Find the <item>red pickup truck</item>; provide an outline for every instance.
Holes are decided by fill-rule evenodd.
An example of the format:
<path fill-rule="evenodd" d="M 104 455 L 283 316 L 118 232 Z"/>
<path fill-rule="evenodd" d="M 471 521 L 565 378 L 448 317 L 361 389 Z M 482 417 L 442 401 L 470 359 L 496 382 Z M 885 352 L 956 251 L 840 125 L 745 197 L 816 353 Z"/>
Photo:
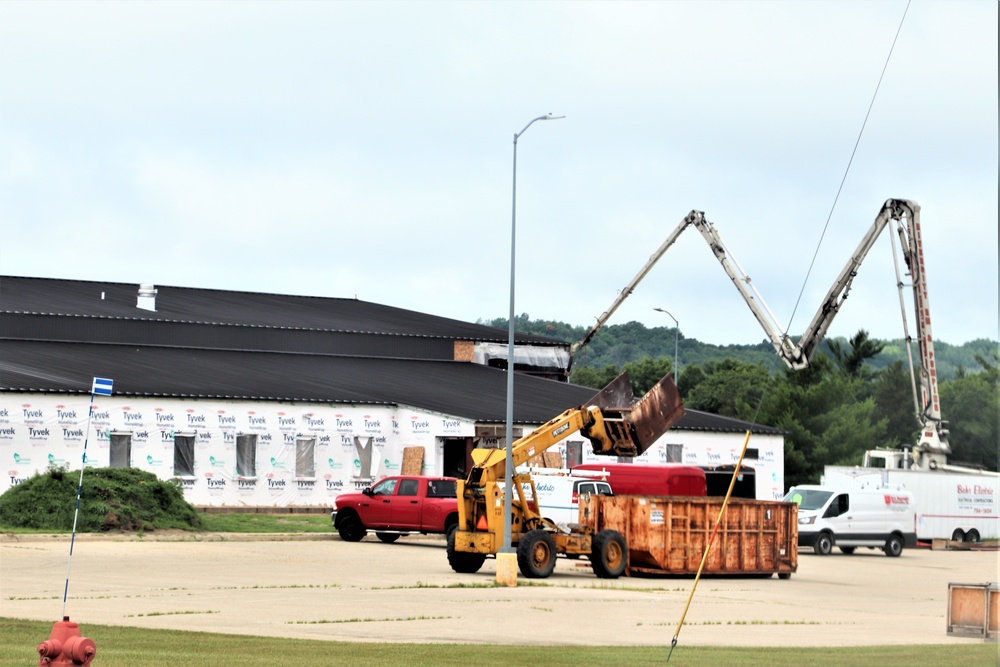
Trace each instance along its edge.
<path fill-rule="evenodd" d="M 390 543 L 409 533 L 437 533 L 446 534 L 456 526 L 458 520 L 456 479 L 450 477 L 390 476 L 359 493 L 342 494 L 337 497 L 331 517 L 334 527 L 344 541 L 355 542 L 360 540 L 372 529 L 381 541 Z"/>

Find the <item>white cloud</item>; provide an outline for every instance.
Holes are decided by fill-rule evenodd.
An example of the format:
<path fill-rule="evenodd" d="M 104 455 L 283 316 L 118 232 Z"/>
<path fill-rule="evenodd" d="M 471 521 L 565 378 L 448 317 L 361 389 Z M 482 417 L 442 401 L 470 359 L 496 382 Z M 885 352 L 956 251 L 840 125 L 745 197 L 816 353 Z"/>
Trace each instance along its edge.
<path fill-rule="evenodd" d="M 518 145 L 518 312 L 585 325 L 601 314 L 689 209 L 705 210 L 782 322 L 790 318 L 905 6 L 902 2 L 422 3 L 0 3 L 0 216 L 7 224 L 0 272 L 353 297 L 469 320 L 507 315 L 512 135 L 540 113 L 566 114 L 566 120 L 534 125 Z M 951 342 L 997 336 L 997 6 L 983 2 L 912 3 L 791 329 L 802 328 L 887 197 L 910 198 L 922 204 L 935 335 Z M 698 235 L 690 230 L 653 270 L 612 320 L 668 325 L 652 307 L 671 309 L 686 335 L 714 342 L 756 342 L 764 335 Z M 874 250 L 831 333 L 848 336 L 862 326 L 881 338 L 902 335 L 888 247 Z"/>

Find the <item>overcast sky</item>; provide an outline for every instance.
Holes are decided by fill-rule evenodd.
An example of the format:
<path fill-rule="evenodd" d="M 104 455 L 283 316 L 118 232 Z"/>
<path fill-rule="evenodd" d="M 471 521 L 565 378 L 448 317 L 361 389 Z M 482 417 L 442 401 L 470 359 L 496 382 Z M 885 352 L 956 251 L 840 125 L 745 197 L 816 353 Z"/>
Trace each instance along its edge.
<path fill-rule="evenodd" d="M 0 274 L 355 298 L 468 321 L 508 315 L 513 137 L 534 117 L 550 112 L 566 119 L 536 123 L 518 140 L 516 313 L 590 326 L 691 209 L 704 210 L 783 326 L 799 334 L 888 197 L 920 203 L 934 338 L 956 344 L 998 333 L 998 4 L 991 0 L 911 3 L 836 207 L 834 202 L 907 2 L 179 2 L 7 2 L 0 3 Z M 683 335 L 714 343 L 756 343 L 763 332 L 697 231 L 688 229 L 608 323 L 671 326 L 676 316 Z M 862 327 L 879 339 L 903 336 L 888 232 L 870 253 L 829 335 L 850 336 Z"/>

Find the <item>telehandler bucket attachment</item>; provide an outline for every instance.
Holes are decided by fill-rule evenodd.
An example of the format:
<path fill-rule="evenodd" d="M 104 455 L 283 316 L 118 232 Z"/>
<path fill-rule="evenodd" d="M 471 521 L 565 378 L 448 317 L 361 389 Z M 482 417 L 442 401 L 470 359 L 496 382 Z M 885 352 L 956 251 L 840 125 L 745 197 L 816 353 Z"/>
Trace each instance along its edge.
<path fill-rule="evenodd" d="M 622 430 L 608 429 L 616 432 L 614 454 L 638 456 L 644 452 L 684 416 L 684 411 L 679 393 L 671 372 L 665 376 L 641 398 L 633 402 L 632 386 L 628 375 L 625 371 L 588 401 L 587 406 L 599 407 L 606 422 L 622 421 Z"/>

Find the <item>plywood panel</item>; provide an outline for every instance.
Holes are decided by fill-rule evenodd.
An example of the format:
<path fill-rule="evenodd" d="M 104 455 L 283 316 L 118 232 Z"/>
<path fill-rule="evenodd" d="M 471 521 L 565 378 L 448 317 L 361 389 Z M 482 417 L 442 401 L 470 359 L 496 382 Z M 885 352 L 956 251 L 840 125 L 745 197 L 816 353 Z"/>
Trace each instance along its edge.
<path fill-rule="evenodd" d="M 401 474 L 406 475 L 420 475 L 422 471 L 424 452 L 424 447 L 412 446 L 414 447 L 405 447 L 403 451 L 403 460 L 401 466 Z"/>
<path fill-rule="evenodd" d="M 989 583 L 979 584 L 962 584 L 950 583 L 948 594 L 948 624 L 947 631 L 949 635 L 980 637 L 987 639 L 994 639 L 998 638 L 997 623 L 997 616 L 1000 612 L 999 590 L 996 584 Z"/>

